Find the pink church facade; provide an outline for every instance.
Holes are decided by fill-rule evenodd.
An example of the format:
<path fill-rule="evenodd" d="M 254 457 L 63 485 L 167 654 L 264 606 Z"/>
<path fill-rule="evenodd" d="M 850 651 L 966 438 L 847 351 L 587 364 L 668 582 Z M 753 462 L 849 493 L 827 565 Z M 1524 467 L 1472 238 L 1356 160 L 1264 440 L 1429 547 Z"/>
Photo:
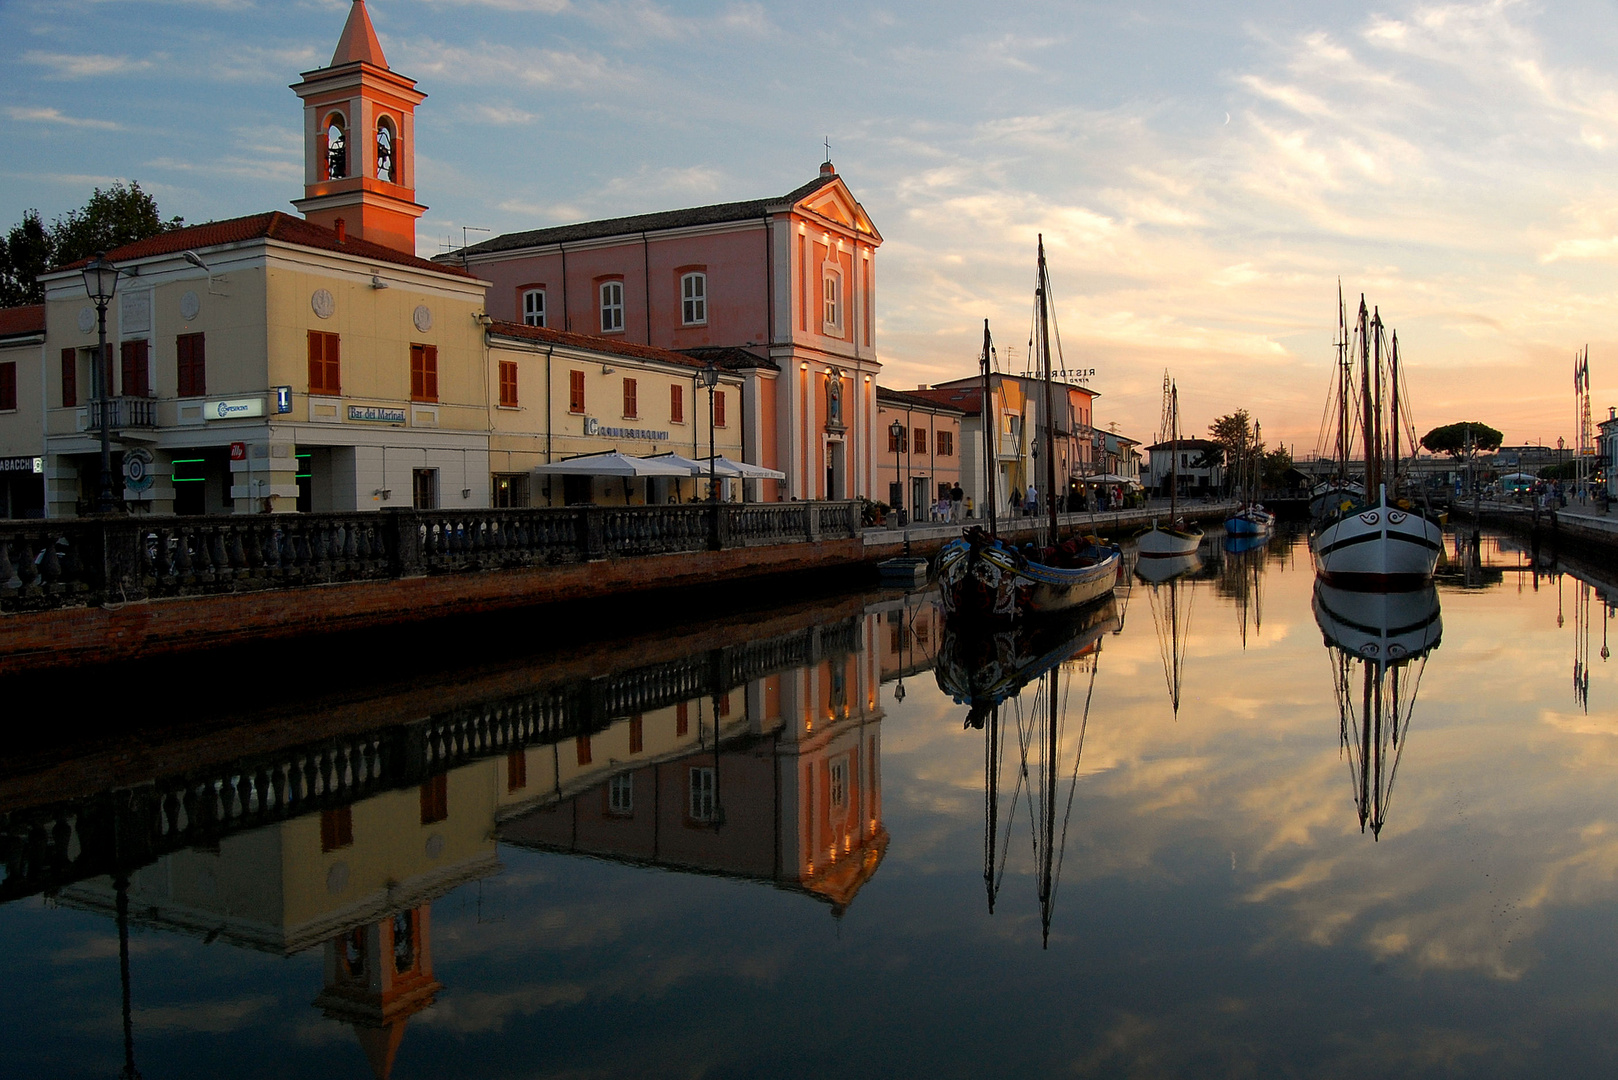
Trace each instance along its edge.
<path fill-rule="evenodd" d="M 880 447 L 876 438 L 875 254 L 883 239 L 829 161 L 815 180 L 784 196 L 507 234 L 443 257 L 489 282 L 488 313 L 495 318 L 685 352 L 743 376 L 742 451 L 746 460 L 782 471 L 787 479 L 763 486 L 765 499 L 840 499 L 873 495 Z"/>

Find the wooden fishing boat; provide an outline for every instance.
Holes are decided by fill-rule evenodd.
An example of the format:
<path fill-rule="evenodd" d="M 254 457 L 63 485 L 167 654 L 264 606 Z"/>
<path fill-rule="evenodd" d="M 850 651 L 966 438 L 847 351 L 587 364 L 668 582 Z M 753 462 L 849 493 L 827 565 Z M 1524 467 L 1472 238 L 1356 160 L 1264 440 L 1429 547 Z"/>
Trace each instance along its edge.
<path fill-rule="evenodd" d="M 1119 549 L 1093 536 L 1059 538 L 1054 454 L 1044 454 L 1047 524 L 1046 542 L 1015 545 L 998 538 L 993 439 L 984 439 L 984 466 L 988 484 L 988 531 L 976 525 L 942 547 L 935 562 L 942 604 L 949 618 L 993 622 L 1044 616 L 1081 607 L 1110 594 L 1117 583 L 1121 561 Z M 1054 404 L 1052 394 L 1049 319 L 1049 280 L 1041 236 L 1038 252 L 1037 323 L 1043 382 L 1043 440 L 1046 447 L 1054 446 Z M 985 417 L 989 416 L 992 340 L 986 319 L 983 349 L 980 359 Z"/>
<path fill-rule="evenodd" d="M 1196 553 L 1203 539 L 1203 533 L 1199 526 L 1180 520 L 1178 513 L 1178 471 L 1179 453 L 1177 385 L 1171 384 L 1167 389 L 1168 400 L 1166 404 L 1169 413 L 1170 471 L 1170 524 L 1166 527 L 1154 519 L 1150 527 L 1136 535 L 1138 553 L 1144 557 L 1156 558 L 1185 556 Z"/>

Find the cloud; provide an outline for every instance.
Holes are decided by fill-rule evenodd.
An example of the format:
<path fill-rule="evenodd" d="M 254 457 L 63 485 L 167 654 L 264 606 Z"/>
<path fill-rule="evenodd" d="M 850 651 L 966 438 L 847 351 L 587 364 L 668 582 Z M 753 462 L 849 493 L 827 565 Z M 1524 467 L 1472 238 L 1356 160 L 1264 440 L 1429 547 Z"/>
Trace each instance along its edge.
<path fill-rule="evenodd" d="M 52 107 L 8 107 L 6 113 L 14 120 L 62 125 L 71 127 L 104 130 L 120 130 L 120 125 L 114 122 L 105 120 L 75 117 L 63 114 L 60 110 Z"/>
<path fill-rule="evenodd" d="M 156 65 L 154 60 L 97 54 L 58 53 L 30 50 L 24 54 L 23 61 L 47 68 L 51 73 L 48 77 L 59 79 L 84 79 L 151 71 Z"/>

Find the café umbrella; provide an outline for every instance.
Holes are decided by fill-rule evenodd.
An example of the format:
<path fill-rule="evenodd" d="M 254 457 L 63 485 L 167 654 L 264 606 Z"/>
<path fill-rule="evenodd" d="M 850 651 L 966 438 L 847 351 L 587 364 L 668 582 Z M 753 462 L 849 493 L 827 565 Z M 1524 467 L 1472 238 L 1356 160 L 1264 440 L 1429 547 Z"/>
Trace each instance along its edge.
<path fill-rule="evenodd" d="M 568 458 L 535 467 L 534 472 L 549 475 L 595 476 L 628 478 L 673 477 L 690 477 L 690 469 L 656 458 L 636 458 L 614 450 Z"/>

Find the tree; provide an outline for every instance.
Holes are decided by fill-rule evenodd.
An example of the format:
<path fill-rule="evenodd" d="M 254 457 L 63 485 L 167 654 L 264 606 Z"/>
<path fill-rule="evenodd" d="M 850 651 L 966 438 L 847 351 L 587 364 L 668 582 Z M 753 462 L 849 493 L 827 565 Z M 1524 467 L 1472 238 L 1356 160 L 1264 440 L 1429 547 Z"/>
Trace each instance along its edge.
<path fill-rule="evenodd" d="M 1446 454 L 1457 462 L 1467 457 L 1469 432 L 1471 441 L 1471 448 L 1474 453 L 1491 453 L 1499 449 L 1504 438 L 1501 432 L 1483 423 L 1474 421 L 1455 423 L 1434 428 L 1421 438 L 1421 445 L 1431 452 Z"/>
<path fill-rule="evenodd" d="M 115 183 L 106 191 L 97 187 L 85 206 L 57 218 L 48 228 L 37 211 L 30 208 L 0 243 L 0 307 L 43 302 L 43 289 L 37 277 L 51 269 L 183 226 L 183 218 L 162 219 L 154 198 L 133 181 L 128 185 Z"/>
<path fill-rule="evenodd" d="M 1212 440 L 1219 445 L 1219 450 L 1204 453 L 1204 457 L 1214 464 L 1230 463 L 1232 473 L 1252 457 L 1264 455 L 1264 445 L 1257 437 L 1257 428 L 1246 409 L 1239 409 L 1235 412 L 1218 418 L 1208 427 Z M 1227 482 L 1234 482 L 1234 476 L 1227 473 Z"/>
<path fill-rule="evenodd" d="M 1263 454 L 1262 463 L 1263 486 L 1270 491 L 1287 487 L 1287 472 L 1293 468 L 1294 463 L 1291 452 L 1284 445 Z"/>

